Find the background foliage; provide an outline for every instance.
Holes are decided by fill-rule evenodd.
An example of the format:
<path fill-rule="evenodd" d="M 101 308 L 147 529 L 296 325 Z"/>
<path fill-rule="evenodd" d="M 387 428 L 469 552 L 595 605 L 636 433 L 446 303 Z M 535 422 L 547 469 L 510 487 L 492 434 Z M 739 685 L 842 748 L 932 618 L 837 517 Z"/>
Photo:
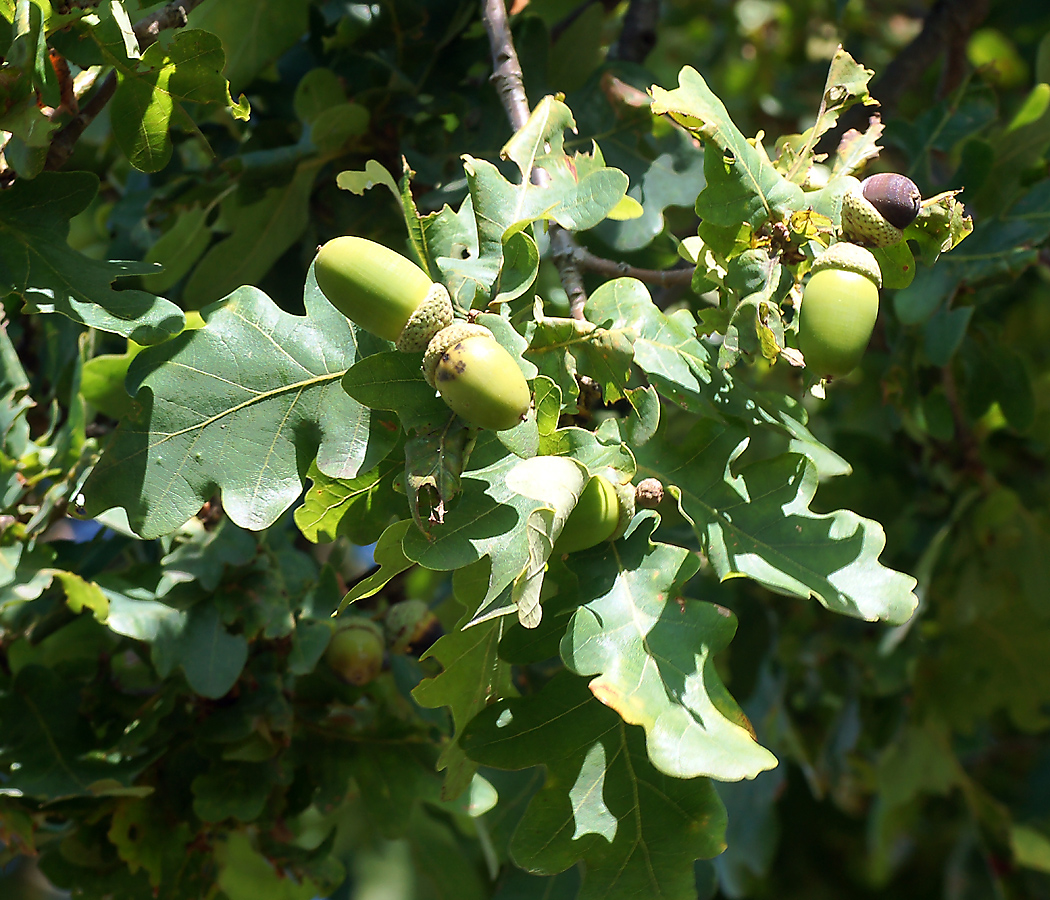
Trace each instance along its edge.
<path fill-rule="evenodd" d="M 516 135 L 497 87 L 483 9 L 473 0 L 190 2 L 188 23 L 173 6 L 0 0 L 1 254 L 5 320 L 0 342 L 0 879 L 4 896 L 297 898 L 402 897 L 1050 897 L 1050 577 L 1047 380 L 1050 376 L 1050 14 L 1037 4 L 849 2 L 515 2 L 509 22 L 534 115 Z M 801 209 L 806 139 L 831 154 L 848 127 L 859 131 L 830 162 L 910 174 L 927 198 L 959 188 L 974 232 L 938 260 L 944 236 L 962 237 L 962 215 L 908 232 L 914 252 L 880 260 L 895 276 L 862 368 L 818 399 L 779 351 L 792 343 L 779 262 L 754 241 L 770 212 Z M 502 302 L 480 318 L 521 359 L 537 400 L 527 423 L 497 436 L 465 430 L 423 386 L 414 361 L 351 326 L 321 297 L 309 268 L 318 244 L 340 233 L 363 234 L 413 256 L 466 307 Z M 590 472 L 663 481 L 669 497 L 614 544 L 548 561 L 550 538 Z M 388 645 L 382 675 L 362 687 L 344 683 L 323 660 L 336 609 L 383 625 Z M 849 98 L 811 132 L 833 58 Z M 403 600 L 421 601 L 441 623 L 424 637 L 397 622 Z M 573 235 L 568 267 L 559 255 L 555 224 Z M 834 55 L 839 43 L 875 77 Z M 816 203 L 834 219 L 834 187 Z M 762 186 L 740 190 L 741 166 Z M 587 322 L 571 315 L 582 288 Z"/>

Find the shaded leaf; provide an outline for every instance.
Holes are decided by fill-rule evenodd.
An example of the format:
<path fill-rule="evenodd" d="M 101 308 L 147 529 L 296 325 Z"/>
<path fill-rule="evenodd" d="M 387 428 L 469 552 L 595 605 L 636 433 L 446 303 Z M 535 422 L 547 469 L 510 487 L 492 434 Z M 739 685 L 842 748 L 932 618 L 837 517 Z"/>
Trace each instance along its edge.
<path fill-rule="evenodd" d="M 111 285 L 117 278 L 154 272 L 151 264 L 93 260 L 72 249 L 66 242 L 69 218 L 85 209 L 96 194 L 99 182 L 95 175 L 84 172 L 67 173 L 44 173 L 32 181 L 20 180 L 0 194 L 0 288 L 23 298 L 26 312 L 58 312 L 85 325 L 129 337 L 142 345 L 160 342 L 183 329 L 183 312 L 170 301 L 135 289 L 115 291 Z"/>
<path fill-rule="evenodd" d="M 468 759 L 459 746 L 459 738 L 466 724 L 482 709 L 493 701 L 517 695 L 512 683 L 510 666 L 499 658 L 498 645 L 504 630 L 505 620 L 501 618 L 464 630 L 457 630 L 443 636 L 424 654 L 423 659 L 433 658 L 442 664 L 443 670 L 439 675 L 425 679 L 413 690 L 412 695 L 420 705 L 428 708 L 449 707 L 455 730 L 438 758 L 438 769 L 447 771 L 441 797 L 448 799 L 456 798 L 469 786 L 477 767 Z"/>
<path fill-rule="evenodd" d="M 44 801 L 70 797 L 91 797 L 120 794 L 147 763 L 147 759 L 130 760 L 108 752 L 109 748 L 99 742 L 87 718 L 80 713 L 79 691 L 70 691 L 67 681 L 51 669 L 30 664 L 19 671 L 8 689 L 0 693 L 0 759 L 5 767 L 4 787 Z"/>
<path fill-rule="evenodd" d="M 269 188 L 257 200 L 252 193 L 250 203 L 239 194 L 232 195 L 224 204 L 224 214 L 231 227 L 231 234 L 210 248 L 190 276 L 183 290 L 183 295 L 190 306 L 197 308 L 227 295 L 240 286 L 256 284 L 288 248 L 296 242 L 306 228 L 309 218 L 309 198 L 322 160 L 310 159 L 297 166 L 293 177 L 286 184 Z"/>
<path fill-rule="evenodd" d="M 534 874 L 556 874 L 583 860 L 587 868 L 579 900 L 635 900 L 639 897 L 695 898 L 692 860 L 712 857 L 724 850 L 725 810 L 707 779 L 673 780 L 652 767 L 645 754 L 643 732 L 626 725 L 591 695 L 583 680 L 564 672 L 554 677 L 536 696 L 501 701 L 480 712 L 467 728 L 461 741 L 469 756 L 484 764 L 514 769 L 543 764 L 547 770 L 546 782 L 532 800 L 512 839 L 511 854 L 516 864 Z"/>
<path fill-rule="evenodd" d="M 189 27 L 202 29 L 219 37 L 225 54 L 225 74 L 236 91 L 244 89 L 256 74 L 296 43 L 307 29 L 308 8 L 298 0 L 273 0 L 264 4 L 249 0 L 223 0 L 223 2 L 205 4 L 190 12 Z"/>

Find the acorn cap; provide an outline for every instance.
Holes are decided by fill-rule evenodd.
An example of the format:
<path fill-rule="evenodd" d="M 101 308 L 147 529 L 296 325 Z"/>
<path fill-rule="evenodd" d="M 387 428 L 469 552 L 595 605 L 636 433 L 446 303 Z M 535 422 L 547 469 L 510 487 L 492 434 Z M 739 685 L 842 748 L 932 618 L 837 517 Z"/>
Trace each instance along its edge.
<path fill-rule="evenodd" d="M 436 333 L 427 345 L 422 367 L 425 380 L 432 387 L 436 387 L 435 373 L 443 353 L 458 342 L 470 337 L 485 337 L 495 340 L 490 330 L 483 326 L 464 322 L 454 322 Z"/>
<path fill-rule="evenodd" d="M 903 231 L 889 222 L 863 194 L 860 182 L 852 178 L 853 183 L 843 196 L 841 211 L 841 226 L 843 237 L 848 240 L 860 242 L 874 247 L 885 247 L 898 243 L 903 237 Z"/>
<path fill-rule="evenodd" d="M 811 273 L 832 268 L 854 272 L 865 276 L 875 283 L 877 288 L 882 288 L 882 276 L 880 267 L 874 255 L 868 250 L 855 244 L 842 241 L 833 244 L 819 256 L 815 260 L 811 268 Z"/>
<path fill-rule="evenodd" d="M 421 352 L 425 350 L 433 337 L 443 329 L 452 324 L 454 316 L 450 295 L 442 283 L 432 283 L 427 294 L 412 313 L 396 342 L 397 349 L 406 352 Z"/>

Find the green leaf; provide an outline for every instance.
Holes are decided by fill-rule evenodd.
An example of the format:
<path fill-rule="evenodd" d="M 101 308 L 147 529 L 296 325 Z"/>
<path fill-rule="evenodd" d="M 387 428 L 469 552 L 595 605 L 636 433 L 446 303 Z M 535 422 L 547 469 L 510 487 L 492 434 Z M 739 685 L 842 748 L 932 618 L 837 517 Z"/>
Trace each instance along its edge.
<path fill-rule="evenodd" d="M 561 643 L 561 655 L 570 669 L 582 676 L 598 675 L 587 684 L 590 691 L 628 723 L 644 727 L 651 764 L 667 775 L 685 779 L 703 776 L 729 781 L 751 778 L 777 765 L 774 755 L 756 743 L 738 706 L 730 697 L 714 667 L 713 657 L 727 647 L 737 627 L 734 615 L 723 607 L 680 598 L 681 586 L 699 570 L 699 560 L 685 548 L 649 542 L 654 520 L 637 521 L 627 536 L 599 555 L 597 549 L 575 557 L 573 568 L 579 579 L 579 606 Z"/>
<path fill-rule="evenodd" d="M 1027 826 L 1014 824 L 1011 828 L 1010 835 L 1010 842 L 1016 864 L 1026 868 L 1045 873 L 1050 873 L 1050 839 L 1041 831 Z"/>
<path fill-rule="evenodd" d="M 456 630 L 443 636 L 424 654 L 423 659 L 433 658 L 441 663 L 443 670 L 440 674 L 423 680 L 412 692 L 412 696 L 421 706 L 429 708 L 449 707 L 454 725 L 453 734 L 443 748 L 438 761 L 438 769 L 447 771 L 441 797 L 448 800 L 458 797 L 470 784 L 477 767 L 468 759 L 459 746 L 459 739 L 465 726 L 479 711 L 492 702 L 517 695 L 512 683 L 510 666 L 499 659 L 498 646 L 505 627 L 505 620 L 501 618 L 464 630 Z"/>
<path fill-rule="evenodd" d="M 393 578 L 413 565 L 413 561 L 406 556 L 402 548 L 402 543 L 405 536 L 413 526 L 412 520 L 404 520 L 391 524 L 379 538 L 373 553 L 374 560 L 379 567 L 378 571 L 357 583 L 342 599 L 338 611 L 342 612 L 348 605 L 358 600 L 372 596 L 383 588 Z"/>
<path fill-rule="evenodd" d="M 203 207 L 196 206 L 175 216 L 175 222 L 150 249 L 144 261 L 163 265 L 163 271 L 143 276 L 142 283 L 150 291 L 165 291 L 177 284 L 189 271 L 207 249 L 211 239 L 211 231 L 207 224 L 208 210 Z"/>
<path fill-rule="evenodd" d="M 193 811 L 204 822 L 218 823 L 230 818 L 243 822 L 252 822 L 260 816 L 271 791 L 277 785 L 273 762 L 250 763 L 244 762 L 213 762 L 207 772 L 197 775 L 192 781 Z"/>
<path fill-rule="evenodd" d="M 679 74 L 679 87 L 671 92 L 654 85 L 651 90 L 653 98 L 652 112 L 656 115 L 669 113 L 674 120 L 699 136 L 706 144 L 704 170 L 708 185 L 696 200 L 697 213 L 706 221 L 719 226 L 736 226 L 742 221 L 757 226 L 767 221 L 780 219 L 805 205 L 801 188 L 787 180 L 777 172 L 759 144 L 753 146 L 733 124 L 725 107 L 694 68 L 684 67 Z"/>
<path fill-rule="evenodd" d="M 304 619 L 300 619 L 292 636 L 292 643 L 288 658 L 288 672 L 293 675 L 306 675 L 313 671 L 326 650 L 332 636 L 332 630 L 327 623 Z"/>
<path fill-rule="evenodd" d="M 328 543 L 343 535 L 359 546 L 365 546 L 376 541 L 388 524 L 400 502 L 392 486 L 393 477 L 403 468 L 396 456 L 391 456 L 369 471 L 349 480 L 329 477 L 320 471 L 314 460 L 307 475 L 312 484 L 303 495 L 303 503 L 295 510 L 294 518 L 296 525 L 306 538 L 314 543 Z"/>
<path fill-rule="evenodd" d="M 51 584 L 53 572 L 49 567 L 55 559 L 55 552 L 52 547 L 38 544 L 31 549 L 25 544 L 18 543 L 5 547 L 0 547 L 0 613 L 8 607 L 24 603 L 36 599 Z"/>
<path fill-rule="evenodd" d="M 88 206 L 98 190 L 98 177 L 86 172 L 44 173 L 32 181 L 19 180 L 0 195 L 0 290 L 17 294 L 24 300 L 26 313 L 57 312 L 85 325 L 129 337 L 142 345 L 160 342 L 183 329 L 183 312 L 169 301 L 138 290 L 114 290 L 112 285 L 116 278 L 153 272 L 151 264 L 93 260 L 75 251 L 67 244 L 68 220 Z"/>
<path fill-rule="evenodd" d="M 73 612 L 78 614 L 86 610 L 90 610 L 99 622 L 105 622 L 108 614 L 108 600 L 97 584 L 89 582 L 72 572 L 56 571 L 55 576 L 61 583 L 66 594 L 67 605 Z"/>
<path fill-rule="evenodd" d="M 465 154 L 463 163 L 476 224 L 477 252 L 464 258 L 440 258 L 439 267 L 449 281 L 451 293 L 469 306 L 478 295 L 487 301 L 500 290 L 506 300 L 519 295 L 530 285 L 534 273 L 532 249 L 511 238 L 535 221 L 554 221 L 573 232 L 590 228 L 602 221 L 624 196 L 628 185 L 627 177 L 617 169 L 606 167 L 596 146 L 593 154 L 577 153 L 571 156 L 564 149 L 564 130 L 576 128 L 571 112 L 559 99 L 547 96 L 538 103 L 526 123 L 503 148 L 502 155 L 517 164 L 520 181 L 516 185 L 508 181 L 494 164 Z M 532 182 L 533 168 L 543 169 L 547 177 L 542 185 Z M 509 258 L 508 277 L 514 287 L 497 284 Z"/>
<path fill-rule="evenodd" d="M 583 860 L 587 869 L 579 900 L 634 900 L 645 897 L 691 900 L 696 897 L 692 860 L 714 857 L 724 849 L 725 811 L 709 780 L 701 778 L 682 781 L 660 773 L 647 760 L 642 731 L 626 725 L 591 695 L 582 679 L 563 673 L 554 677 L 536 696 L 500 701 L 476 715 L 460 740 L 468 754 L 482 764 L 514 769 L 543 764 L 548 776 L 515 831 L 510 847 L 514 863 L 535 874 L 556 874 Z"/>
<path fill-rule="evenodd" d="M 781 151 L 776 166 L 791 180 L 801 184 L 810 166 L 815 160 L 814 149 L 822 135 L 834 128 L 841 114 L 856 104 L 877 105 L 877 101 L 869 96 L 868 83 L 875 72 L 861 66 L 839 45 L 831 61 L 816 120 L 812 127 L 800 135 L 791 135 L 776 142 Z"/>
<path fill-rule="evenodd" d="M 461 483 L 462 491 L 454 506 L 446 512 L 442 522 L 428 524 L 426 533 L 420 528 L 410 528 L 404 537 L 403 550 L 408 558 L 430 569 L 441 571 L 461 569 L 488 556 L 492 563 L 483 602 L 478 608 L 474 623 L 488 617 L 489 607 L 524 569 L 530 559 L 526 525 L 529 515 L 540 504 L 515 492 L 506 484 L 506 476 L 520 460 L 512 454 L 505 454 L 489 465 L 464 472 Z M 491 614 L 503 614 L 508 610 L 500 608 Z M 489 444 L 498 443 L 494 437 L 487 437 Z"/>
<path fill-rule="evenodd" d="M 422 375 L 419 355 L 390 350 L 365 357 L 357 362 L 347 372 L 342 382 L 343 389 L 359 403 L 370 408 L 396 411 L 406 429 L 435 425 L 446 426 L 452 414 L 448 406 L 437 396 L 434 388 L 427 384 Z"/>
<path fill-rule="evenodd" d="M 207 325 L 139 355 L 129 371 L 128 385 L 136 399 L 136 412 L 122 422 L 83 490 L 90 515 L 118 505 L 127 509 L 131 526 L 144 537 L 165 534 L 185 522 L 219 488 L 227 514 L 239 526 L 255 530 L 270 526 L 299 496 L 308 466 L 316 454 L 320 470 L 334 477 L 351 479 L 375 466 L 391 450 L 397 435 L 390 422 L 356 404 L 339 386 L 343 375 L 361 351 L 351 324 L 324 299 L 310 274 L 305 292 L 306 318 L 281 312 L 263 292 L 245 287 L 203 311 Z M 365 337 L 366 348 L 376 343 Z"/>
<path fill-rule="evenodd" d="M 586 375 L 594 379 L 602 388 L 604 401 L 611 404 L 625 396 L 633 354 L 632 343 L 633 335 L 622 329 L 597 327 L 588 322 L 570 318 L 545 317 L 541 305 L 537 302 L 534 312 L 535 324 L 529 327 L 529 347 L 525 352 L 525 358 L 534 363 L 539 371 L 553 380 L 560 387 L 564 400 L 570 403 L 576 400 L 579 390 L 576 375 Z"/>
<path fill-rule="evenodd" d="M 810 456 L 822 477 L 845 474 L 851 469 L 845 460 L 818 441 L 806 427 L 808 415 L 802 406 L 787 396 L 755 391 L 714 365 L 709 350 L 696 338 L 696 323 L 689 311 L 682 309 L 668 316 L 655 306 L 644 284 L 634 279 L 623 278 L 606 282 L 590 295 L 585 309 L 588 319 L 610 329 L 635 332 L 634 361 L 661 395 L 690 412 L 712 414 L 738 420 L 752 427 L 771 428 L 787 437 L 790 450 Z"/>
<path fill-rule="evenodd" d="M 0 695 L 0 759 L 5 769 L 4 788 L 45 802 L 64 798 L 118 795 L 126 789 L 149 760 L 143 759 L 132 760 L 111 752 L 96 736 L 87 717 L 80 714 L 80 692 L 70 690 L 68 682 L 52 669 L 29 664 L 20 670 L 8 687 Z"/>
<path fill-rule="evenodd" d="M 114 136 L 133 166 L 144 172 L 156 172 L 165 167 L 171 158 L 173 147 L 169 132 L 173 125 L 197 129 L 186 107 L 187 103 L 233 106 L 226 80 L 221 75 L 225 60 L 219 38 L 209 32 L 196 29 L 184 29 L 177 32 L 170 43 L 157 42 L 148 47 L 136 63 L 128 59 L 125 51 L 118 54 L 112 44 L 103 47 L 118 70 L 118 87 L 110 103 L 110 116 Z M 93 34 L 102 34 L 102 29 L 96 29 Z"/>
<path fill-rule="evenodd" d="M 262 196 L 255 200 L 254 192 L 234 193 L 224 204 L 224 217 L 229 223 L 232 234 L 210 248 L 191 275 L 182 292 L 188 305 L 197 308 L 225 296 L 240 286 L 257 284 L 273 265 L 301 236 L 309 221 L 309 198 L 322 160 L 310 159 L 299 164 L 291 180 L 280 186 L 268 188 Z"/>
<path fill-rule="evenodd" d="M 164 597 L 174 585 L 197 581 L 206 592 L 215 591 L 228 568 L 244 567 L 255 558 L 258 548 L 255 536 L 233 525 L 229 520 L 223 519 L 214 527 L 208 530 L 198 518 L 190 518 L 176 535 L 171 549 L 162 559 L 163 573 L 157 588 L 157 597 Z"/>
<path fill-rule="evenodd" d="M 178 621 L 179 630 L 162 630 L 154 646 L 154 662 L 163 678 L 177 666 L 181 666 L 192 689 L 202 696 L 217 700 L 227 694 L 239 677 L 248 656 L 248 643 L 242 635 L 230 634 L 221 621 L 217 607 L 212 602 L 204 601 L 192 607 L 186 615 Z"/>
<path fill-rule="evenodd" d="M 157 890 L 164 880 L 174 878 L 185 859 L 183 848 L 191 839 L 191 832 L 187 823 L 183 822 L 172 828 L 154 802 L 136 798 L 118 800 L 107 836 L 132 874 L 142 868 L 148 873 L 151 886 Z"/>
<path fill-rule="evenodd" d="M 309 7 L 298 0 L 270 0 L 264 4 L 252 0 L 223 0 L 223 2 L 203 4 L 189 14 L 189 24 L 191 28 L 204 30 L 220 37 L 225 57 L 225 74 L 234 90 L 243 90 L 259 72 L 296 43 L 307 29 Z"/>
<path fill-rule="evenodd" d="M 886 543 L 882 525 L 846 510 L 820 515 L 808 508 L 817 488 L 816 468 L 804 457 L 790 453 L 741 467 L 736 465 L 749 440 L 742 430 L 702 418 L 685 435 L 670 435 L 664 430 L 637 451 L 639 477 L 657 477 L 674 493 L 720 580 L 746 575 L 780 594 L 807 599 L 812 596 L 829 609 L 863 619 L 900 623 L 906 621 L 916 608 L 915 579 L 881 565 L 877 560 Z"/>
<path fill-rule="evenodd" d="M 1050 178 L 1036 184 L 997 218 L 980 221 L 962 246 L 954 250 L 950 258 L 945 262 L 956 279 L 974 283 L 985 279 L 1015 277 L 1035 260 L 1038 252 L 1035 248 L 1050 236 Z"/>
<path fill-rule="evenodd" d="M 665 211 L 671 207 L 693 208 L 697 196 L 706 185 L 703 170 L 703 154 L 683 132 L 677 132 L 681 141 L 677 154 L 662 153 L 650 163 L 640 181 L 630 188 L 627 197 L 642 201 L 642 216 L 615 224 L 604 223 L 598 227 L 603 233 L 607 231 L 613 235 L 610 245 L 621 252 L 639 249 L 651 243 L 666 227 Z"/>

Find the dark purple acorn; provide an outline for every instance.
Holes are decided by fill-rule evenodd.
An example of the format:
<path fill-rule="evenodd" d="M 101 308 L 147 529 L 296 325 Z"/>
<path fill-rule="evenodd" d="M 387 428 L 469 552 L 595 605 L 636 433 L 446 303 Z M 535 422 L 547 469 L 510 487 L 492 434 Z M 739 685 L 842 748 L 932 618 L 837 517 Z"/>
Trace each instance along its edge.
<path fill-rule="evenodd" d="M 881 215 L 887 221 L 895 227 L 902 230 L 914 221 L 919 211 L 921 200 L 921 194 L 915 183 L 905 176 L 893 173 L 881 173 L 866 178 L 861 184 L 861 193 Z"/>

